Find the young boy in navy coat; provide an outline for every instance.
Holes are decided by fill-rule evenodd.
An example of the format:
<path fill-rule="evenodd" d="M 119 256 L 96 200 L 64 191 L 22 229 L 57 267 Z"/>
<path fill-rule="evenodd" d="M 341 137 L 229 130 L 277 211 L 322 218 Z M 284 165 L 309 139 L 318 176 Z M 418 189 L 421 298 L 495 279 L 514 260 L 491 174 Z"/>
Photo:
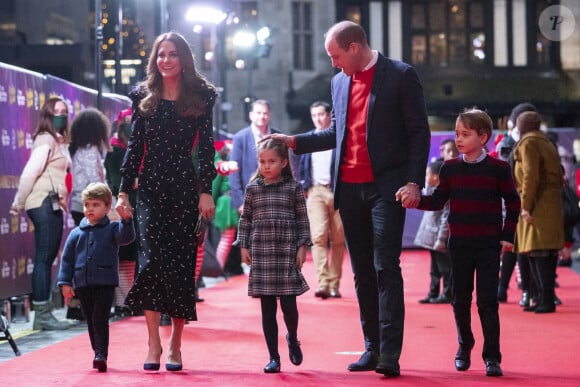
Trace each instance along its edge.
<path fill-rule="evenodd" d="M 115 287 L 119 285 L 119 246 L 131 243 L 135 238 L 135 231 L 130 210 L 122 207 L 116 208 L 123 220 L 114 222 L 110 221 L 107 215 L 111 209 L 112 201 L 112 192 L 105 183 L 92 183 L 82 192 L 83 208 L 84 217 L 78 227 L 72 230 L 67 239 L 64 248 L 57 283 L 61 287 L 64 298 L 69 299 L 76 295 L 80 300 L 82 308 L 86 317 L 91 344 L 95 354 L 92 367 L 104 373 L 107 369 L 107 363 L 109 340 L 109 316 L 114 296 Z"/>

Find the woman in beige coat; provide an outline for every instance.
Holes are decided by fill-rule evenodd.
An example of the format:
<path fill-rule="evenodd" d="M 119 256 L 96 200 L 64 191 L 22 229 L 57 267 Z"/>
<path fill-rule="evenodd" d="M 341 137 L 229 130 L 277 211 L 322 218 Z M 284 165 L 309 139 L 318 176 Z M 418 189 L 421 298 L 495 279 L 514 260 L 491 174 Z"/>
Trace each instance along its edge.
<path fill-rule="evenodd" d="M 536 313 L 548 313 L 555 312 L 554 296 L 555 274 L 559 250 L 564 246 L 564 234 L 561 195 L 563 180 L 563 172 L 558 153 L 556 148 L 546 135 L 539 130 L 541 119 L 537 112 L 524 112 L 517 118 L 517 125 L 520 130 L 521 138 L 514 150 L 514 171 L 516 186 L 521 198 L 522 206 L 520 219 L 517 226 L 514 251 L 529 257 L 532 276 L 539 292 L 538 302 L 533 309 Z"/>
<path fill-rule="evenodd" d="M 34 226 L 34 267 L 32 275 L 32 286 L 33 304 L 35 313 L 33 325 L 33 330 L 64 330 L 71 326 L 70 322 L 57 320 L 51 312 L 54 307 L 50 300 L 50 296 L 52 284 L 51 275 L 52 266 L 58 254 L 63 231 L 64 213 L 67 209 L 67 191 L 65 187 L 66 170 L 70 168 L 71 162 L 67 147 L 68 133 L 68 106 L 60 97 L 50 97 L 41 108 L 37 128 L 32 136 L 33 142 L 30 156 L 21 174 L 17 191 L 9 213 L 16 218 L 24 209 Z"/>

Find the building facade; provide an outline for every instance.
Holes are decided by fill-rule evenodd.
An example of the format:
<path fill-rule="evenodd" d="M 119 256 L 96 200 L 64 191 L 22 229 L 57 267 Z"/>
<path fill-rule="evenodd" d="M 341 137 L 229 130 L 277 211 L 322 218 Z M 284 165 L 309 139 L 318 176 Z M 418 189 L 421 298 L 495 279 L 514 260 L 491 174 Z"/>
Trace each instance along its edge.
<path fill-rule="evenodd" d="M 550 127 L 580 127 L 578 111 L 580 96 L 580 3 L 576 0 L 546 1 L 542 0 L 215 0 L 211 2 L 192 0 L 102 0 L 107 23 L 102 48 L 103 59 L 114 64 L 120 41 L 114 34 L 119 5 L 123 11 L 122 60 L 141 60 L 120 68 L 125 77 L 112 81 L 119 67 L 103 65 L 104 89 L 123 93 L 142 78 L 145 59 L 156 35 L 167 30 L 180 31 L 191 43 L 199 69 L 222 90 L 216 109 L 216 127 L 232 134 L 247 124 L 248 102 L 258 98 L 270 101 L 272 109 L 271 125 L 287 133 L 298 133 L 311 128 L 308 107 L 314 100 L 330 100 L 330 79 L 335 72 L 324 49 L 324 33 L 335 21 L 347 19 L 360 23 L 367 30 L 370 45 L 387 56 L 407 62 L 415 66 L 423 82 L 432 130 L 452 130 L 455 116 L 466 107 L 477 106 L 487 110 L 501 128 L 500 118 L 509 114 L 512 107 L 523 101 L 534 102 Z M 94 1 L 90 0 L 3 0 L 0 4 L 0 61 L 61 77 L 95 89 L 95 68 Z M 210 5 L 225 11 L 226 18 L 218 24 L 192 22 L 184 17 L 193 5 Z M 234 37 L 241 30 L 255 31 L 268 26 L 272 34 L 264 45 L 245 52 L 237 46 Z M 542 30 L 546 12 L 555 20 L 551 35 Z"/>
<path fill-rule="evenodd" d="M 358 1 L 336 1 L 336 20 L 349 19 L 362 24 L 368 32 L 370 45 L 388 56 L 414 65 L 423 81 L 432 130 L 453 130 L 456 114 L 467 107 L 476 106 L 486 109 L 496 122 L 508 114 L 515 105 L 523 101 L 530 101 L 536 105 L 546 121 L 546 125 L 553 127 L 580 127 L 578 111 L 580 97 L 580 2 L 572 0 L 552 1 L 526 0 L 427 0 Z M 311 83 L 298 90 L 289 108 L 290 116 L 305 115 L 307 98 L 328 81 L 317 72 Z M 553 17 L 556 36 L 542 31 L 542 22 Z"/>

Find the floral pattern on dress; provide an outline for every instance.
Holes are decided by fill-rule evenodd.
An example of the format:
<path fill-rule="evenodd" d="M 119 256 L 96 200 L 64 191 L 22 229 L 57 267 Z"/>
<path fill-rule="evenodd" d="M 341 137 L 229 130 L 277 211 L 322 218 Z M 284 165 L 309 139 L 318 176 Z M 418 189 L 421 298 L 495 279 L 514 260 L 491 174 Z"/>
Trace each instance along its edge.
<path fill-rule="evenodd" d="M 196 118 L 184 118 L 177 115 L 174 101 L 162 100 L 151 117 L 143 117 L 137 112 L 122 169 L 121 192 L 131 192 L 133 179 L 139 177 L 136 212 L 140 238 L 139 247 L 139 262 L 146 262 L 127 297 L 126 303 L 132 310 L 151 310 L 165 313 L 172 317 L 197 320 L 194 291 L 197 242 L 194 231 L 198 216 L 199 192 L 211 194 L 212 181 L 215 176 L 212 116 L 211 110 L 216 97 L 209 99 L 206 113 Z M 192 153 L 195 143 L 199 148 L 199 169 L 194 168 Z"/>

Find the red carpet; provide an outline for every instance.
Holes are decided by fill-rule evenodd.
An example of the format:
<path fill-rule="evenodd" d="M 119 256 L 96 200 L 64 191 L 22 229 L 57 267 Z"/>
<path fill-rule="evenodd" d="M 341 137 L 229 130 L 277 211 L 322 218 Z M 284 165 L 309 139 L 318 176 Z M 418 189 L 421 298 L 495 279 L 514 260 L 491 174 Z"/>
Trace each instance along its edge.
<path fill-rule="evenodd" d="M 88 335 L 83 335 L 13 359 L 0 365 L 0 379 L 13 385 L 36 386 L 62 385 L 71 386 L 179 386 L 186 385 L 213 386 L 270 386 L 291 385 L 314 386 L 375 386 L 383 385 L 476 386 L 498 384 L 513 386 L 579 386 L 580 370 L 578 364 L 580 349 L 580 278 L 569 269 L 559 269 L 559 296 L 563 302 L 555 314 L 539 315 L 524 312 L 517 304 L 520 295 L 514 281 L 509 292 L 509 302 L 500 306 L 504 378 L 486 378 L 481 357 L 481 331 L 474 304 L 473 323 L 477 342 L 472 354 L 472 368 L 466 372 L 455 372 L 453 360 L 457 345 L 451 307 L 447 305 L 420 305 L 417 301 L 427 293 L 429 256 L 423 251 L 405 251 L 402 257 L 407 310 L 404 347 L 401 362 L 402 377 L 387 380 L 374 372 L 348 373 L 346 366 L 357 359 L 363 349 L 358 313 L 349 261 L 345 260 L 342 290 L 343 298 L 339 300 L 322 300 L 314 298 L 312 290 L 298 298 L 300 315 L 299 334 L 304 354 L 304 363 L 297 368 L 290 363 L 284 338 L 285 330 L 280 310 L 279 317 L 282 370 L 281 374 L 264 374 L 262 369 L 269 359 L 261 329 L 258 301 L 247 296 L 247 278 L 239 276 L 202 291 L 201 295 L 207 300 L 197 308 L 200 321 L 186 325 L 183 348 L 184 371 L 173 373 L 165 371 L 162 356 L 162 369 L 158 372 L 143 372 L 142 365 L 146 352 L 146 329 L 143 317 L 134 317 L 111 324 L 111 342 L 108 372 L 100 374 L 91 368 L 92 358 Z M 309 259 L 303 271 L 312 288 L 316 288 L 313 264 Z M 162 327 L 166 345 L 170 327 Z"/>

